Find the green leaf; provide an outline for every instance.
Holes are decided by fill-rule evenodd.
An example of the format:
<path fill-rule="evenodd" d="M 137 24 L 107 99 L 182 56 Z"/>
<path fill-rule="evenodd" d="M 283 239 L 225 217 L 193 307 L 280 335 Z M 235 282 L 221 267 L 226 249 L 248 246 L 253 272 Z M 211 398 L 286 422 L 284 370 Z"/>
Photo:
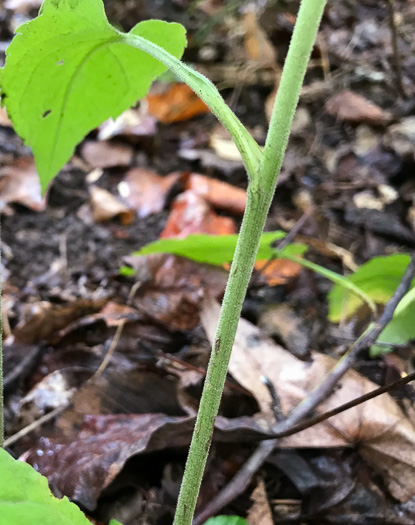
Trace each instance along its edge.
<path fill-rule="evenodd" d="M 135 271 L 133 268 L 126 266 L 121 266 L 119 272 L 120 275 L 126 277 L 131 277 L 135 275 Z"/>
<path fill-rule="evenodd" d="M 111 519 L 111 522 L 110 520 L 109 525 L 123 525 L 120 522 L 115 519 Z"/>
<path fill-rule="evenodd" d="M 346 278 L 351 283 L 356 286 L 372 299 L 376 304 L 386 304 L 393 294 L 400 282 L 407 266 L 410 260 L 410 256 L 405 254 L 395 254 L 395 255 L 376 257 L 372 259 L 363 265 L 354 273 Z M 358 296 L 348 293 L 343 286 L 336 284 L 331 291 L 329 295 L 329 319 L 333 322 L 338 322 L 342 316 L 350 317 L 362 306 L 363 302 Z M 411 286 L 415 286 L 415 279 Z"/>
<path fill-rule="evenodd" d="M 158 240 L 145 246 L 140 250 L 132 255 L 140 256 L 155 253 L 169 253 L 185 257 L 201 263 L 205 263 L 219 266 L 232 261 L 237 241 L 238 235 L 218 235 L 194 234 L 182 239 L 171 238 Z M 281 231 L 262 233 L 257 260 L 264 260 L 273 257 L 274 253 L 274 249 L 269 245 L 274 241 L 285 237 L 285 233 Z"/>
<path fill-rule="evenodd" d="M 301 243 L 291 243 L 282 248 L 283 249 L 274 248 L 274 254 L 279 258 L 289 258 L 303 255 L 307 252 L 309 247 L 305 244 Z"/>
<path fill-rule="evenodd" d="M 307 251 L 308 247 L 302 244 L 290 244 L 281 250 L 275 249 L 274 252 L 277 257 L 284 258 L 297 263 L 308 269 L 313 271 L 332 281 L 343 290 L 350 292 L 353 296 L 362 303 L 366 303 L 374 315 L 376 312 L 376 305 L 366 293 L 347 278 L 311 261 L 301 257 L 298 257 L 297 254 L 301 255 Z"/>
<path fill-rule="evenodd" d="M 248 525 L 248 522 L 244 519 L 240 517 L 236 516 L 229 516 L 221 515 L 223 516 L 219 516 L 211 518 L 205 522 L 205 525 Z"/>
<path fill-rule="evenodd" d="M 49 489 L 47 479 L 39 474 L 28 464 L 15 460 L 4 450 L 0 448 L 0 525 L 90 525 L 89 521 L 75 504 L 70 502 L 67 497 L 60 499 L 54 498 Z"/>
<path fill-rule="evenodd" d="M 415 338 L 415 286 L 402 298 L 395 311 L 392 319 L 379 336 L 378 342 L 387 343 L 392 346 L 376 345 L 372 346 L 371 351 L 371 355 L 374 357 L 389 352 L 391 349 L 393 344 L 404 344 Z"/>
<path fill-rule="evenodd" d="M 7 51 L 6 65 L 1 72 L 0 82 L 2 98 L 16 131 L 33 150 L 43 190 L 72 155 L 75 145 L 83 139 L 85 135 L 110 117 L 115 118 L 139 99 L 145 96 L 153 80 L 166 70 L 166 66 L 148 54 L 126 43 L 127 36 L 113 28 L 107 20 L 101 0 L 45 0 L 38 18 L 21 26 Z M 186 44 L 185 31 L 180 24 L 151 20 L 136 25 L 127 35 L 137 36 L 156 44 L 175 57 L 181 57 Z"/>

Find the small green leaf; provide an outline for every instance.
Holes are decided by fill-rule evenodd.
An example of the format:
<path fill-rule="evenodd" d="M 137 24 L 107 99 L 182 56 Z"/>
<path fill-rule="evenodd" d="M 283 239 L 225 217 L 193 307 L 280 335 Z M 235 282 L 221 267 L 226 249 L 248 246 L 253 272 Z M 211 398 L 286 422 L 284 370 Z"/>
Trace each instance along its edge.
<path fill-rule="evenodd" d="M 140 250 L 132 254 L 138 256 L 147 255 L 153 253 L 169 253 L 185 257 L 201 263 L 205 263 L 219 266 L 232 261 L 237 241 L 238 235 L 218 235 L 194 234 L 182 239 L 171 238 L 158 240 L 145 246 Z M 272 242 L 285 237 L 285 233 L 281 231 L 262 233 L 257 260 L 265 260 L 274 256 L 274 249 L 270 246 Z"/>
<path fill-rule="evenodd" d="M 120 522 L 115 519 L 111 519 L 111 522 L 110 520 L 109 525 L 123 525 Z"/>
<path fill-rule="evenodd" d="M 292 243 L 287 245 L 281 249 L 276 248 L 274 251 L 278 258 L 287 258 L 304 255 L 308 250 L 308 245 L 301 243 Z"/>
<path fill-rule="evenodd" d="M 126 266 L 121 266 L 119 272 L 120 275 L 126 277 L 131 277 L 135 275 L 135 271 L 133 268 Z"/>
<path fill-rule="evenodd" d="M 388 256 L 375 257 L 363 265 L 354 273 L 346 278 L 351 283 L 355 285 L 373 300 L 376 304 L 386 304 L 393 294 L 400 282 L 407 266 L 410 260 L 410 256 L 405 254 L 397 254 Z M 342 316 L 350 317 L 362 306 L 363 302 L 359 297 L 346 291 L 344 287 L 336 284 L 332 289 L 329 295 L 329 319 L 333 322 L 339 322 Z M 411 284 L 415 286 L 415 279 Z"/>
<path fill-rule="evenodd" d="M 415 338 L 415 286 L 402 298 L 395 311 L 392 319 L 379 336 L 378 342 L 389 343 L 392 346 L 376 345 L 372 346 L 371 351 L 371 355 L 374 357 L 389 352 L 391 349 L 393 344 L 404 344 Z"/>
<path fill-rule="evenodd" d="M 236 516 L 229 516 L 221 515 L 223 516 L 219 516 L 211 518 L 205 522 L 205 525 L 248 525 L 248 522 L 244 519 L 240 517 Z"/>
<path fill-rule="evenodd" d="M 67 497 L 60 499 L 55 498 L 50 492 L 47 479 L 39 474 L 28 464 L 15 460 L 4 450 L 0 448 L 0 525 L 90 525 L 89 521 L 75 504 L 70 502 Z"/>
<path fill-rule="evenodd" d="M 2 98 L 16 131 L 33 150 L 43 190 L 71 156 L 77 143 L 81 141 L 85 135 L 110 117 L 115 118 L 139 99 L 145 96 L 153 80 L 167 69 L 163 64 L 146 53 L 126 44 L 125 35 L 112 27 L 107 20 L 101 0 L 44 0 L 39 17 L 19 27 L 16 35 L 7 51 L 6 65 L 1 72 L 0 85 Z M 136 25 L 129 34 L 139 36 L 156 44 L 176 57 L 180 58 L 186 45 L 185 30 L 180 24 L 151 20 Z"/>

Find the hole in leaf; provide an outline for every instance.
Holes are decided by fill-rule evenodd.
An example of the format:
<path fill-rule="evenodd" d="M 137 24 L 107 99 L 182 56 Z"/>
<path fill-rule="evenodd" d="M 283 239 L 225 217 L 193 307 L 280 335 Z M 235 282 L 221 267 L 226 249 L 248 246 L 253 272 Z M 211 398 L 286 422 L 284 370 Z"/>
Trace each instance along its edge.
<path fill-rule="evenodd" d="M 64 60 L 59 60 L 57 63 L 58 67 L 59 66 L 64 64 Z"/>

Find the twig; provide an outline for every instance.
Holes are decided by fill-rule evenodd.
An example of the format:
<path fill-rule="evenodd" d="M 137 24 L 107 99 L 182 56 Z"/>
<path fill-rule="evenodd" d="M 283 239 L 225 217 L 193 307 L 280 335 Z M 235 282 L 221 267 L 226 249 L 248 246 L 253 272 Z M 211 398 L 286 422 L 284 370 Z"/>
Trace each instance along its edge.
<path fill-rule="evenodd" d="M 52 419 L 61 413 L 65 410 L 71 405 L 71 401 L 66 401 L 60 406 L 36 420 L 16 433 L 5 440 L 3 446 L 5 448 L 12 445 L 20 439 L 33 431 L 48 421 Z"/>
<path fill-rule="evenodd" d="M 401 60 L 399 52 L 398 43 L 398 35 L 395 18 L 395 6 L 394 4 L 395 0 L 387 0 L 388 9 L 388 13 L 389 25 L 391 33 L 391 40 L 393 52 L 394 63 L 396 75 L 396 82 L 398 90 L 402 97 L 406 98 L 406 95 L 403 83 L 402 71 Z"/>
<path fill-rule="evenodd" d="M 275 433 L 290 428 L 296 424 L 309 414 L 316 406 L 328 397 L 337 383 L 341 378 L 353 365 L 361 351 L 373 345 L 386 326 L 391 320 L 397 306 L 410 287 L 411 282 L 415 274 L 415 253 L 410 262 L 400 283 L 391 298 L 386 305 L 383 313 L 380 317 L 377 322 L 371 323 L 366 331 L 358 340 L 341 360 L 337 364 L 332 371 L 326 378 L 288 417 L 285 421 L 280 424 L 286 428 L 274 428 Z"/>
<path fill-rule="evenodd" d="M 354 364 L 360 352 L 375 343 L 380 334 L 392 318 L 397 306 L 408 290 L 415 273 L 415 254 L 414 254 L 397 289 L 385 307 L 384 311 L 376 323 L 371 323 L 369 327 L 321 384 L 301 403 L 291 413 L 284 421 L 277 423 L 273 429 L 273 436 L 277 435 L 281 438 L 298 432 L 325 419 L 334 415 L 331 411 L 318 417 L 319 421 L 313 418 L 302 425 L 297 425 L 323 401 L 329 396 L 337 382 Z M 261 466 L 274 449 L 279 440 L 274 437 L 266 441 L 261 442 L 255 451 L 230 482 L 195 518 L 193 525 L 200 525 L 207 519 L 233 500 L 237 495 L 242 493 L 248 486 L 253 475 Z M 413 380 L 413 374 L 398 381 L 394 386 L 382 387 L 356 400 L 346 404 L 346 408 L 340 407 L 334 410 L 351 408 L 349 403 L 359 403 L 376 396 L 384 392 L 386 388 L 390 389 Z"/>
<path fill-rule="evenodd" d="M 376 389 L 355 399 L 341 405 L 331 410 L 300 423 L 287 431 L 283 431 L 278 433 L 274 433 L 264 439 L 280 438 L 287 437 L 295 434 L 313 426 L 343 412 L 381 395 L 415 380 L 415 372 L 414 372 L 394 382 Z"/>
<path fill-rule="evenodd" d="M 261 466 L 267 458 L 273 451 L 278 441 L 276 438 L 271 440 L 261 442 L 249 459 L 245 462 L 243 466 L 230 482 L 220 493 L 209 502 L 206 506 L 194 519 L 192 525 L 201 525 L 210 517 L 215 514 L 234 499 L 238 495 L 242 493 L 248 486 L 253 476 Z"/>
<path fill-rule="evenodd" d="M 25 356 L 20 363 L 17 364 L 4 378 L 4 382 L 3 386 L 5 393 L 15 381 L 24 374 L 28 372 L 38 359 L 39 356 L 42 350 L 41 346 L 37 346 Z"/>

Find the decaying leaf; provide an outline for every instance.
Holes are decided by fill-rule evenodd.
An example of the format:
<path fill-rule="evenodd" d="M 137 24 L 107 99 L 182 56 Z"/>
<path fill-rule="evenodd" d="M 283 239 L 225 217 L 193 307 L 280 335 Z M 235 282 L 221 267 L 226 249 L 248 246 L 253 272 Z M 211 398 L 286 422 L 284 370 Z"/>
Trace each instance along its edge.
<path fill-rule="evenodd" d="M 163 177 L 153 171 L 140 168 L 132 168 L 126 175 L 123 181 L 119 183 L 118 188 L 120 194 L 128 204 L 132 208 L 137 211 L 138 217 L 143 218 L 153 213 L 159 212 L 164 208 L 168 194 L 174 184 L 184 175 L 179 172 L 172 173 Z"/>
<path fill-rule="evenodd" d="M 245 31 L 245 48 L 248 58 L 254 62 L 260 67 L 270 68 L 274 68 L 276 64 L 276 52 L 274 47 L 263 30 L 259 25 L 255 11 L 251 8 L 246 11 L 243 16 L 243 24 Z"/>
<path fill-rule="evenodd" d="M 350 90 L 343 90 L 330 98 L 326 103 L 326 109 L 327 113 L 343 121 L 355 123 L 366 123 L 374 125 L 380 125 L 385 124 L 390 121 L 391 115 L 379 107 L 362 96 Z"/>
<path fill-rule="evenodd" d="M 125 144 L 112 142 L 86 141 L 81 148 L 81 152 L 84 159 L 94 168 L 108 168 L 120 166 L 127 166 L 131 164 L 133 156 L 133 148 Z"/>
<path fill-rule="evenodd" d="M 36 303 L 29 306 L 25 318 L 14 328 L 13 333 L 16 341 L 27 344 L 32 344 L 46 339 L 56 332 L 64 328 L 72 322 L 85 315 L 93 313 L 101 309 L 108 299 L 90 300 L 80 299 L 68 305 L 55 305 L 45 301 Z"/>
<path fill-rule="evenodd" d="M 136 297 L 134 304 L 142 312 L 175 330 L 188 330 L 194 328 L 199 323 L 199 304 L 203 297 L 205 289 L 209 289 L 214 296 L 219 297 L 225 289 L 228 273 L 222 268 L 204 264 L 198 264 L 186 258 L 161 253 L 144 256 L 128 257 L 125 261 L 135 269 L 137 279 L 147 283 L 145 291 Z"/>
<path fill-rule="evenodd" d="M 3 203 L 16 203 L 24 206 L 34 211 L 40 212 L 45 210 L 46 206 L 46 198 L 41 196 L 41 189 L 38 175 L 35 164 L 32 157 L 24 157 L 17 160 L 12 164 L 0 169 L 0 198 Z"/>
<path fill-rule="evenodd" d="M 165 124 L 186 120 L 201 114 L 211 112 L 206 105 L 192 90 L 190 87 L 182 83 L 174 83 L 169 85 L 159 84 L 153 88 L 146 98 L 150 115 L 154 116 L 161 122 Z"/>
<path fill-rule="evenodd" d="M 257 261 L 255 264 L 255 269 L 262 274 L 269 286 L 274 286 L 287 283 L 291 279 L 292 279 L 298 275 L 302 268 L 300 264 L 282 258 L 269 261 Z"/>
<path fill-rule="evenodd" d="M 193 191 L 188 190 L 177 197 L 173 203 L 171 212 L 160 238 L 176 237 L 183 238 L 190 234 L 201 233 L 220 235 L 221 234 L 232 234 L 236 233 L 236 228 L 234 222 L 231 218 L 220 216 L 214 212 L 205 199 L 201 196 Z"/>
<path fill-rule="evenodd" d="M 247 518 L 249 525 L 273 525 L 274 523 L 270 506 L 268 500 L 264 481 L 261 479 L 256 487 L 252 493 L 251 498 L 253 502 L 252 506 L 249 510 Z"/>
<path fill-rule="evenodd" d="M 107 221 L 115 217 L 120 216 L 123 224 L 130 224 L 134 218 L 134 212 L 127 206 L 121 202 L 114 196 L 106 190 L 97 186 L 92 186 L 90 189 L 90 201 L 93 220 L 98 223 Z"/>
<path fill-rule="evenodd" d="M 415 495 L 415 429 L 413 423 L 404 414 L 395 400 L 388 394 L 384 394 L 331 418 L 319 424 L 280 441 L 280 446 L 292 448 L 298 447 L 315 448 L 357 446 L 360 453 L 373 468 L 382 475 L 392 495 L 400 501 L 406 501 Z M 314 352 L 312 363 L 300 361 L 274 342 L 264 337 L 258 328 L 242 318 L 239 324 L 234 346 L 230 361 L 229 371 L 236 380 L 256 397 L 265 418 L 272 422 L 270 393 L 261 380 L 261 376 L 265 376 L 272 384 L 281 400 L 282 411 L 286 414 L 306 398 L 307 394 L 317 387 L 335 365 L 336 361 L 328 356 Z M 338 388 L 329 398 L 317 408 L 317 412 L 323 413 L 373 390 L 378 386 L 351 369 L 341 380 Z M 211 344 L 213 340 L 219 315 L 219 305 L 211 299 L 206 299 L 201 316 L 202 322 Z"/>
<path fill-rule="evenodd" d="M 243 214 L 246 206 L 246 191 L 231 185 L 225 182 L 196 173 L 193 173 L 189 176 L 186 188 L 201 196 L 210 204 L 216 208 L 235 214 Z"/>

